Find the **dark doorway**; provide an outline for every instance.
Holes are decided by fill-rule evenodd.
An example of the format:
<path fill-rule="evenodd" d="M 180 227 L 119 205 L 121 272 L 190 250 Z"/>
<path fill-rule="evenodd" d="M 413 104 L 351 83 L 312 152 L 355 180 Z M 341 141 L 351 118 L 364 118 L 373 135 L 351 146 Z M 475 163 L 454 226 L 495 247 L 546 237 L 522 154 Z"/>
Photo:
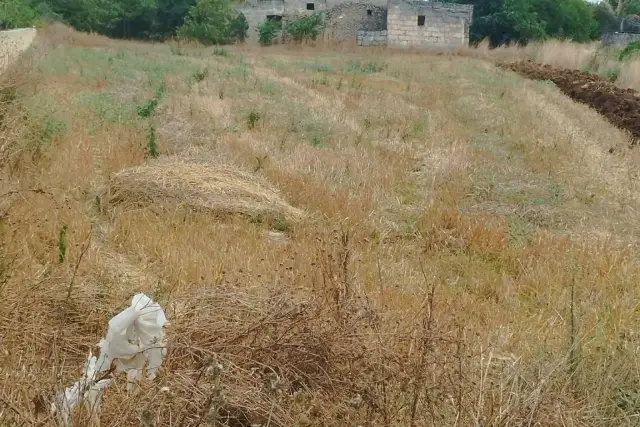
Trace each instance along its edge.
<path fill-rule="evenodd" d="M 420 26 L 424 26 L 425 24 L 425 15 L 418 15 L 418 20 L 417 25 Z"/>
<path fill-rule="evenodd" d="M 372 11 L 371 9 L 367 9 L 367 14 L 368 16 L 372 16 Z"/>

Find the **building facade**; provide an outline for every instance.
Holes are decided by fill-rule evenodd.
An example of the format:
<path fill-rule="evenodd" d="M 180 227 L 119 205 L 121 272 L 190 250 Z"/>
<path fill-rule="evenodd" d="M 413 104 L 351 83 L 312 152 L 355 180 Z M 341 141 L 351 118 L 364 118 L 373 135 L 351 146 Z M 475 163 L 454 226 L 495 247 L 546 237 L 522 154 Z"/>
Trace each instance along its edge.
<path fill-rule="evenodd" d="M 472 19 L 473 7 L 472 5 L 413 0 L 389 0 L 387 24 L 387 47 L 427 47 L 452 48 L 469 45 L 469 29 Z"/>
<path fill-rule="evenodd" d="M 359 45 L 365 46 L 372 45 L 408 48 L 427 48 L 431 47 L 444 48 L 464 46 L 469 44 L 469 28 L 472 20 L 473 6 L 420 0 L 248 0 L 236 8 L 244 14 L 249 24 L 249 38 L 255 41 L 258 37 L 257 28 L 267 20 L 284 21 L 317 12 L 325 14 L 324 40 L 334 42 L 355 42 Z"/>

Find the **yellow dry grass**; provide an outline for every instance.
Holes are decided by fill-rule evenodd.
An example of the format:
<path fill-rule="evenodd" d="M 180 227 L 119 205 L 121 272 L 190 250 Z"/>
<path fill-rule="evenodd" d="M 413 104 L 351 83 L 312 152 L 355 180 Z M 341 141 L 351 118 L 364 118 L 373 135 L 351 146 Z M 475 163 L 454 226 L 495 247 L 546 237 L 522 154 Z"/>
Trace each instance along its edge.
<path fill-rule="evenodd" d="M 613 79 L 620 87 L 640 90 L 640 59 L 635 55 L 622 61 L 617 58 L 622 47 L 606 47 L 599 42 L 579 43 L 566 40 L 551 39 L 541 42 L 533 42 L 524 46 L 516 44 L 500 46 L 490 50 L 488 41 L 483 41 L 476 46 L 460 49 L 458 53 L 488 60 L 505 62 L 526 60 L 530 59 L 539 63 L 550 65 L 554 67 L 574 69 L 597 74 L 609 79 Z"/>
<path fill-rule="evenodd" d="M 87 353 L 105 333 L 108 320 L 138 292 L 146 292 L 167 309 L 169 354 L 156 382 L 143 382 L 134 396 L 119 386 L 106 391 L 100 419 L 103 426 L 173 425 L 366 426 L 622 426 L 634 426 L 638 411 L 638 314 L 640 263 L 638 255 L 640 174 L 637 152 L 626 148 L 627 136 L 585 106 L 573 103 L 548 83 L 527 81 L 482 59 L 463 56 L 283 46 L 267 49 L 245 46 L 225 50 L 118 42 L 58 27 L 48 29 L 18 73 L 3 79 L 0 134 L 2 154 L 0 192 L 0 425 L 54 425 L 44 410 L 54 393 L 77 379 Z M 257 221 L 238 215 L 219 216 L 217 210 L 250 213 L 270 208 L 274 204 L 297 221 Z M 163 82 L 167 88 L 150 118 L 139 118 L 136 107 L 147 105 Z M 160 159 L 144 159 L 151 124 L 156 128 Z M 202 374 L 217 361 L 225 366 L 220 379 Z M 156 208 L 170 201 L 171 209 Z"/>

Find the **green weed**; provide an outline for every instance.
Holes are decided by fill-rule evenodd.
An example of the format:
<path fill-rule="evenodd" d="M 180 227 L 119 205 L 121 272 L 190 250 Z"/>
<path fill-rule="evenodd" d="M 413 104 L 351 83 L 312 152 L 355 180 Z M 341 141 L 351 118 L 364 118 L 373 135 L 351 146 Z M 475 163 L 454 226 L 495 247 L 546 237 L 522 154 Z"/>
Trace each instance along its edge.
<path fill-rule="evenodd" d="M 59 264 L 63 264 L 65 260 L 67 249 L 67 233 L 68 227 L 65 223 L 60 230 L 58 238 L 58 258 Z"/>
<path fill-rule="evenodd" d="M 147 138 L 147 142 L 145 148 L 145 158 L 155 158 L 159 157 L 159 148 L 157 142 L 155 127 L 153 124 L 150 124 L 148 131 Z"/>
<path fill-rule="evenodd" d="M 619 54 L 618 57 L 618 61 L 622 61 L 636 55 L 640 50 L 640 40 L 635 40 L 626 45 Z"/>
<path fill-rule="evenodd" d="M 210 69 L 206 68 L 201 71 L 198 71 L 193 74 L 193 77 L 196 82 L 200 82 L 204 80 L 209 74 L 209 70 Z"/>
<path fill-rule="evenodd" d="M 381 72 L 386 69 L 387 65 L 382 62 L 369 62 L 351 61 L 346 64 L 345 69 L 346 72 L 364 74 L 372 74 L 376 73 Z"/>
<path fill-rule="evenodd" d="M 254 110 L 252 110 L 249 114 L 247 118 L 247 125 L 249 129 L 254 129 L 254 128 L 260 119 L 261 117 L 260 113 Z"/>
<path fill-rule="evenodd" d="M 166 86 L 164 82 L 163 82 L 156 92 L 155 97 L 150 100 L 145 104 L 137 108 L 138 115 L 142 118 L 149 118 L 154 113 L 157 106 L 160 100 L 163 96 L 166 90 Z"/>

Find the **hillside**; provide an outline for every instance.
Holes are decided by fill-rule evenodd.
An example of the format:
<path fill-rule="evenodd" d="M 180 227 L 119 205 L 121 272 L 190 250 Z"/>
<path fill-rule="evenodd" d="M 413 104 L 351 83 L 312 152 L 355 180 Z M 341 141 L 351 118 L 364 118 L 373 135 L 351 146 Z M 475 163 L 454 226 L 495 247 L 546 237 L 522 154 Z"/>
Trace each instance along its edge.
<path fill-rule="evenodd" d="M 319 48 L 210 48 L 112 41 L 54 26 L 41 33 L 28 54 L 2 77 L 0 84 L 0 242 L 0 420 L 55 425 L 45 412 L 53 393 L 76 380 L 89 350 L 104 335 L 110 317 L 130 304 L 132 295 L 143 291 L 165 307 L 168 319 L 168 357 L 156 381 L 143 383 L 132 397 L 122 387 L 107 390 L 102 405 L 101 426 L 163 425 L 378 426 L 480 425 L 485 426 L 633 426 L 639 409 L 637 359 L 640 194 L 638 152 L 628 148 L 629 137 L 596 112 L 567 98 L 552 83 L 531 81 L 482 59 L 368 50 L 330 52 Z M 224 369 L 214 379 L 203 373 L 219 363 Z"/>

